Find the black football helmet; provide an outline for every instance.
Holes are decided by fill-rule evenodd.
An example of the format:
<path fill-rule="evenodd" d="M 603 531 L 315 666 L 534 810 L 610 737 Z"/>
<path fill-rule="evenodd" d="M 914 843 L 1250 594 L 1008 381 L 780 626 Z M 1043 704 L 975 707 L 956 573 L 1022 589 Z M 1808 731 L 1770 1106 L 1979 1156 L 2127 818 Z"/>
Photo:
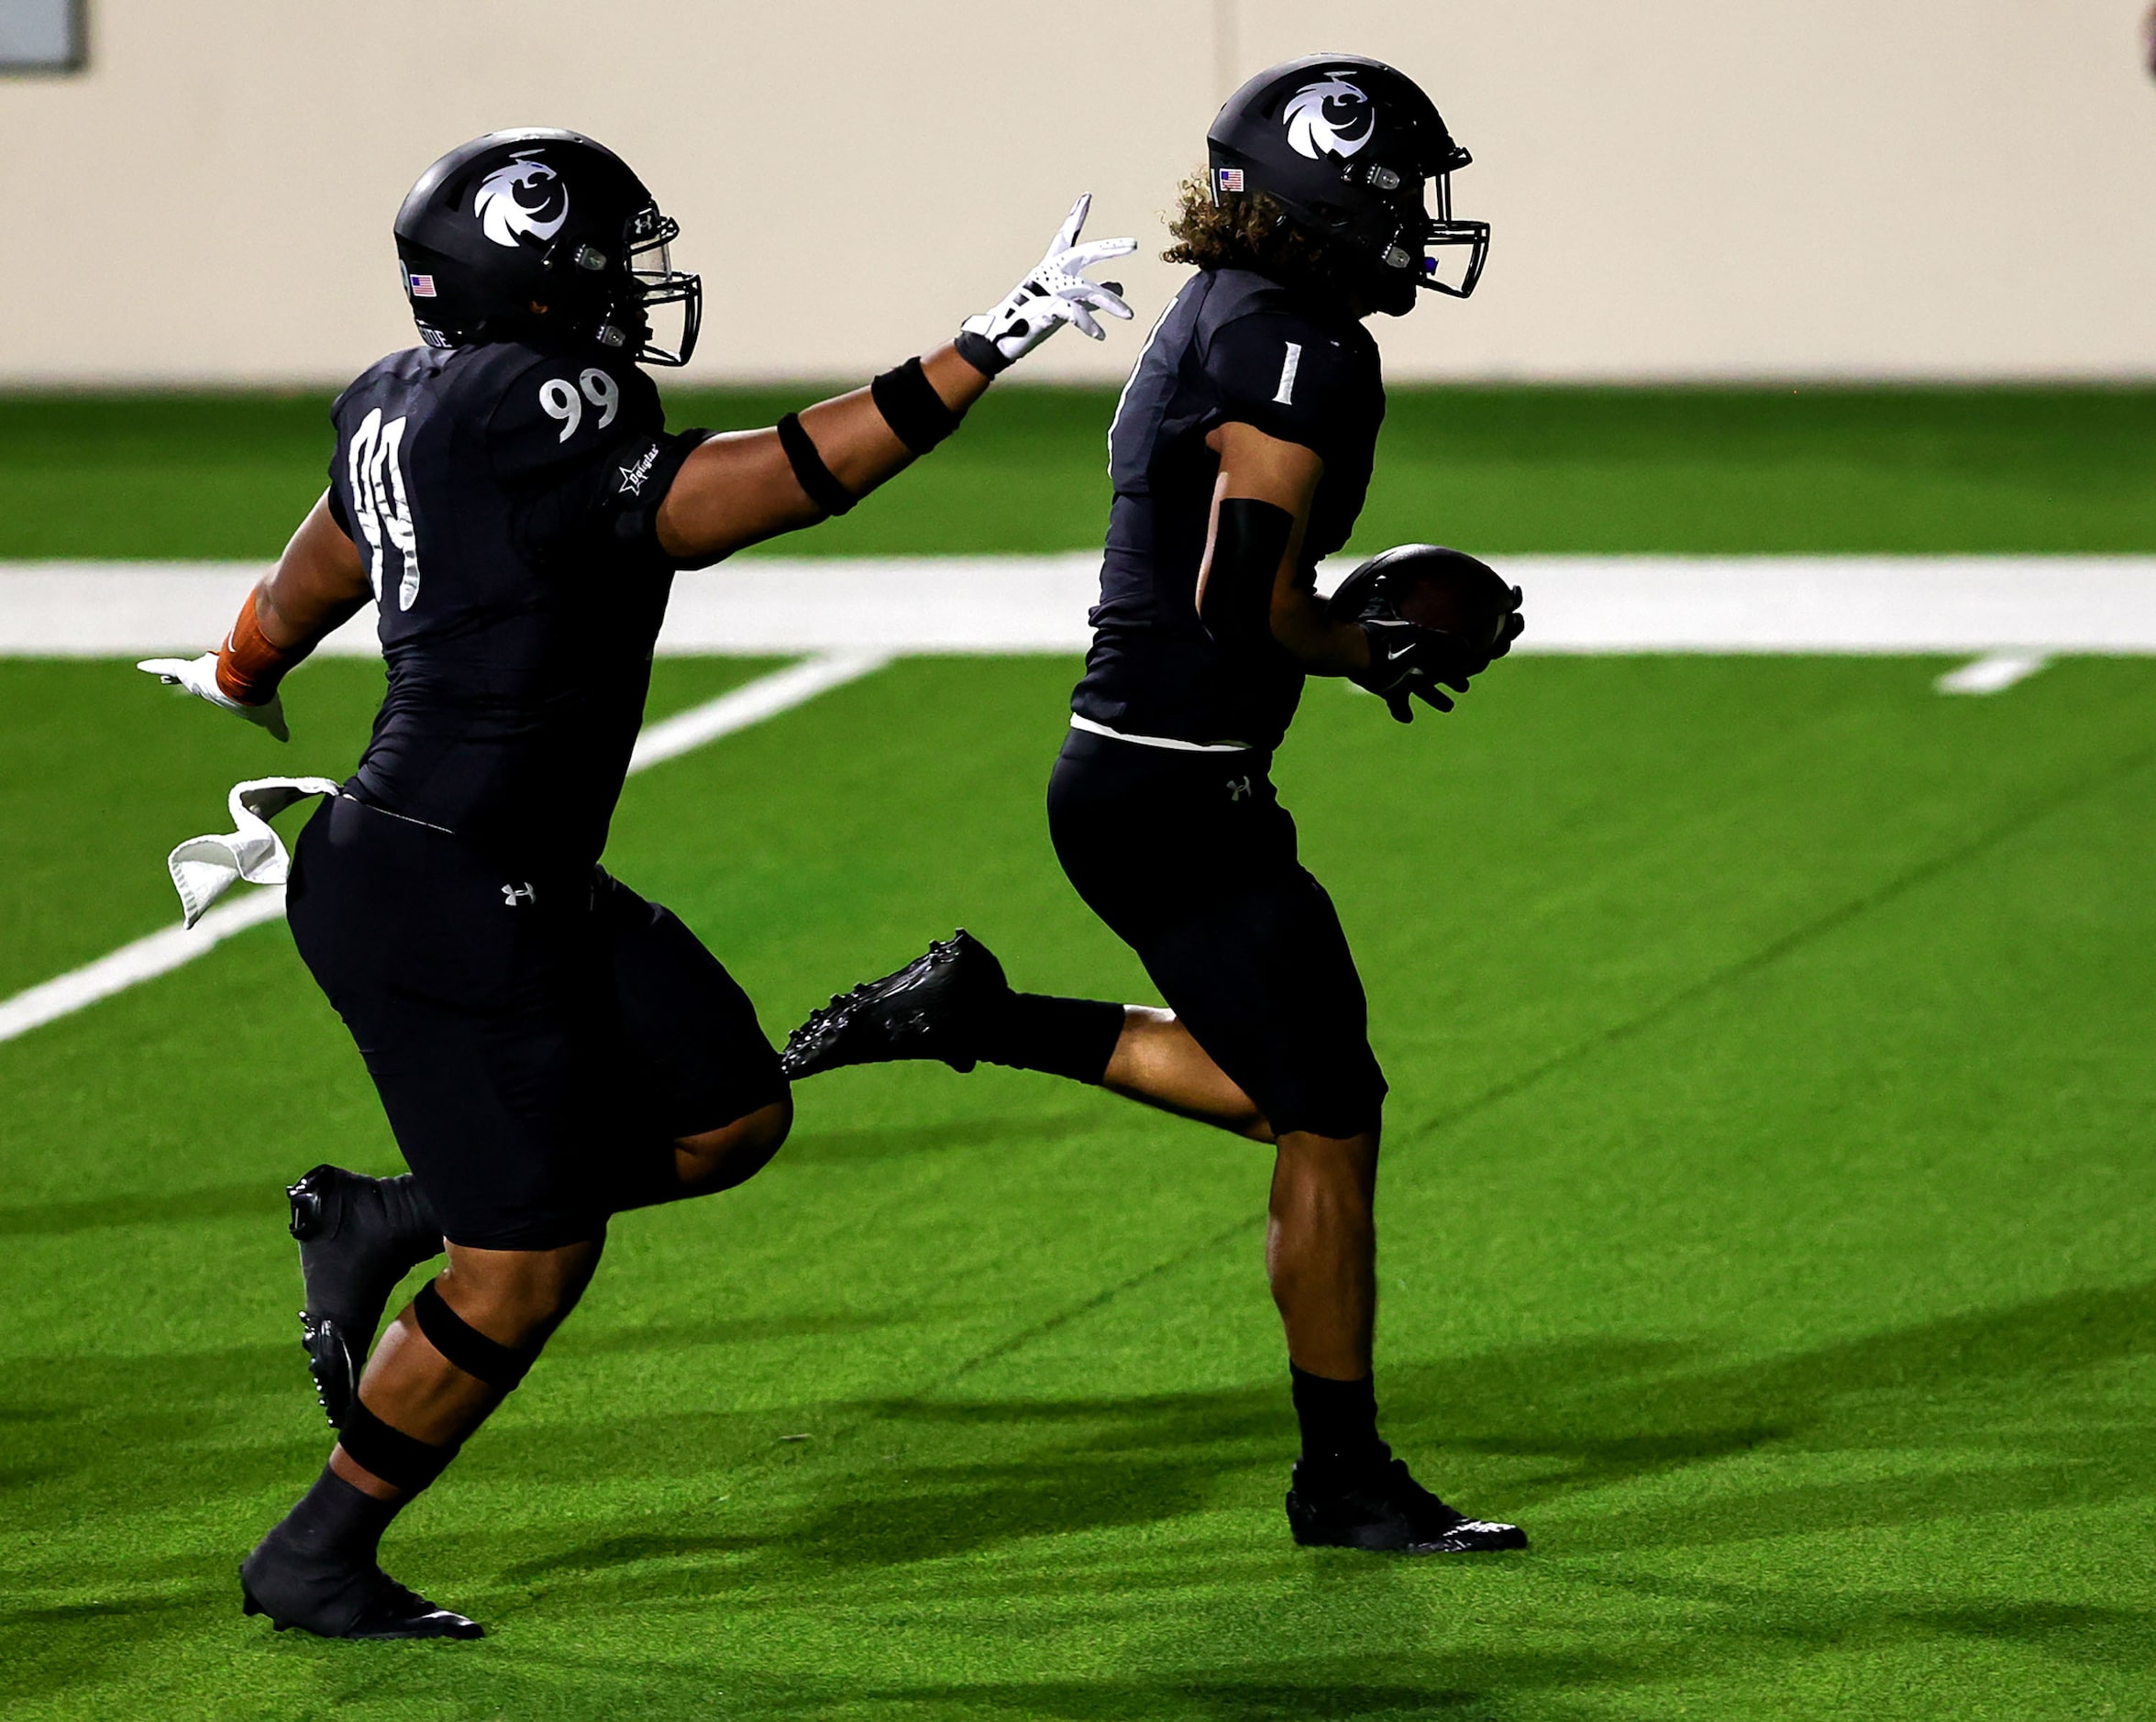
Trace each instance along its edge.
<path fill-rule="evenodd" d="M 1296 226 L 1367 263 L 1377 293 L 1375 307 L 1398 316 L 1413 307 L 1417 286 L 1464 298 L 1476 289 L 1487 256 L 1488 224 L 1452 217 L 1449 175 L 1470 161 L 1424 91 L 1398 70 L 1365 56 L 1329 54 L 1299 59 L 1261 72 L 1231 95 L 1208 132 L 1212 201 L 1264 193 L 1277 203 Z M 1448 280 L 1428 250 L 1432 248 L 1465 248 L 1468 253 L 1456 279 Z"/>
<path fill-rule="evenodd" d="M 679 367 L 693 351 L 701 322 L 701 278 L 671 268 L 669 248 L 680 229 L 620 157 L 591 138 L 565 129 L 532 128 L 489 133 L 459 147 L 428 167 L 405 198 L 394 225 L 404 289 L 422 337 L 433 347 L 452 347 L 561 329 L 649 364 Z M 654 307 L 680 306 L 679 330 L 669 347 L 655 342 L 649 316 Z M 531 309 L 535 304 L 548 307 L 544 321 Z"/>

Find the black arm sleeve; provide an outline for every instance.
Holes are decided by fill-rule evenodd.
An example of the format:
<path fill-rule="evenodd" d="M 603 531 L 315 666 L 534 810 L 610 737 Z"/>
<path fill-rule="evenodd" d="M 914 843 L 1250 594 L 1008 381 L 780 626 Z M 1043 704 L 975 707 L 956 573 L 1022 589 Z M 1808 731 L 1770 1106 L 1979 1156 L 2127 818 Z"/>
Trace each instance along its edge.
<path fill-rule="evenodd" d="M 1271 638 L 1271 599 L 1275 580 L 1291 535 L 1294 518 L 1285 508 L 1258 499 L 1231 497 L 1219 505 L 1211 551 L 1200 607 L 1200 619 L 1211 635 L 1222 647 L 1249 646 Z"/>

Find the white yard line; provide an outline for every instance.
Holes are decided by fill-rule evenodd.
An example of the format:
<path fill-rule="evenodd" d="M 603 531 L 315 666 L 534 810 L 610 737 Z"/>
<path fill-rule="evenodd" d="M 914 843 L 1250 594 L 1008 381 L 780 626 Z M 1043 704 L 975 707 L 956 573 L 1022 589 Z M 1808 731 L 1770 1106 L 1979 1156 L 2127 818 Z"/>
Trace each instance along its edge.
<path fill-rule="evenodd" d="M 282 914 L 284 889 L 276 886 L 211 908 L 192 930 L 174 925 L 132 942 L 87 965 L 0 1001 L 0 1042 L 5 1042 L 194 960 L 236 933 Z"/>
<path fill-rule="evenodd" d="M 192 931 L 174 926 L 138 939 L 91 963 L 0 1001 L 0 1043 L 4 1043 L 134 986 L 184 966 L 239 932 L 282 915 L 284 890 L 280 887 L 261 889 L 211 909 Z M 758 679 L 717 698 L 647 727 L 638 737 L 628 770 L 632 775 L 802 704 L 827 690 L 872 673 L 890 660 L 887 653 L 856 652 L 824 655 Z"/>
<path fill-rule="evenodd" d="M 2156 557 L 1494 557 L 1494 563 L 1529 594 L 1523 652 L 1609 653 L 2156 654 Z M 1079 652 L 1088 645 L 1087 611 L 1098 600 L 1098 552 L 1053 556 L 856 558 L 746 557 L 679 578 L 658 648 L 662 654 L 873 652 Z M 257 564 L 0 563 L 0 656 L 135 656 L 202 650 L 220 637 Z M 375 656 L 372 612 L 363 612 L 321 648 L 328 655 Z M 1328 585 L 1346 569 L 1334 565 L 1321 577 Z"/>
<path fill-rule="evenodd" d="M 2054 654 L 2156 655 L 2156 557 L 1498 557 L 1496 566 L 1529 593 L 1522 652 L 1982 654 L 1937 683 L 1943 693 L 1995 693 L 2034 673 Z M 639 738 L 631 770 L 640 769 L 779 712 L 908 652 L 1078 652 L 1089 643 L 1086 613 L 1097 595 L 1099 556 L 1084 551 L 1061 556 L 857 558 L 746 557 L 679 579 L 658 649 L 664 654 L 771 653 L 816 656 L 650 728 Z M 220 636 L 257 563 L 47 563 L 0 564 L 0 656 L 113 657 L 199 651 Z M 228 935 L 279 913 L 281 894 L 268 890 L 220 907 L 191 933 L 169 928 L 0 1004 L 0 1042 L 194 958 Z M 372 613 L 363 612 L 322 647 L 325 655 L 375 656 Z"/>
<path fill-rule="evenodd" d="M 1953 695 L 1989 695 L 2003 691 L 2041 670 L 2051 659 L 2044 654 L 2001 652 L 1988 654 L 1940 677 L 1933 685 L 1939 693 Z"/>
<path fill-rule="evenodd" d="M 827 690 L 873 673 L 890 661 L 890 654 L 857 650 L 827 653 L 758 679 L 716 699 L 647 726 L 637 737 L 627 770 L 632 775 L 800 705 Z"/>

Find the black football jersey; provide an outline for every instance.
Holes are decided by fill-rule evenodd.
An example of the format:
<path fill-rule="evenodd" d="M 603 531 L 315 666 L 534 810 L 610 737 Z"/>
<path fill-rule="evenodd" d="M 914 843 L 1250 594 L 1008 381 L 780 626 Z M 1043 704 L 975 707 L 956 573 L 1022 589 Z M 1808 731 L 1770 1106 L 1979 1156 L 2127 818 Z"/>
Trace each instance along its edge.
<path fill-rule="evenodd" d="M 1224 269 L 1200 272 L 1181 290 L 1155 327 L 1124 389 L 1109 436 L 1113 499 L 1086 674 L 1072 697 L 1076 714 L 1126 735 L 1271 749 L 1280 742 L 1299 700 L 1304 676 L 1299 661 L 1271 639 L 1223 648 L 1200 621 L 1195 595 L 1208 535 L 1218 461 L 1204 439 L 1222 422 L 1241 422 L 1317 452 L 1325 462 L 1301 547 L 1304 577 L 1348 538 L 1365 501 L 1385 403 L 1377 346 L 1358 321 L 1324 312 L 1257 273 Z"/>
<path fill-rule="evenodd" d="M 596 348 L 556 350 L 507 342 L 395 353 L 366 371 L 335 403 L 330 507 L 366 560 L 377 598 L 388 689 L 355 778 L 359 793 L 381 808 L 449 830 L 535 872 L 589 866 L 601 853 L 644 710 L 653 648 L 676 568 L 656 545 L 656 506 L 702 432 L 669 436 L 656 387 L 636 366 Z"/>

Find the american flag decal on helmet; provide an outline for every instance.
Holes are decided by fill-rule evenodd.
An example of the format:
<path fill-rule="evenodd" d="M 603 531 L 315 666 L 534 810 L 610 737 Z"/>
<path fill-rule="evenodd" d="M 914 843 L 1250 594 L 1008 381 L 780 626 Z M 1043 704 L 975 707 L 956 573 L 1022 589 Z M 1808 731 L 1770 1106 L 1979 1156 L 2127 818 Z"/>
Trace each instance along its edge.
<path fill-rule="evenodd" d="M 432 274 L 414 273 L 408 276 L 408 284 L 410 295 L 415 298 L 437 296 Z"/>
<path fill-rule="evenodd" d="M 1217 171 L 1220 191 L 1241 193 L 1244 190 L 1244 171 L 1239 168 L 1222 168 Z"/>

